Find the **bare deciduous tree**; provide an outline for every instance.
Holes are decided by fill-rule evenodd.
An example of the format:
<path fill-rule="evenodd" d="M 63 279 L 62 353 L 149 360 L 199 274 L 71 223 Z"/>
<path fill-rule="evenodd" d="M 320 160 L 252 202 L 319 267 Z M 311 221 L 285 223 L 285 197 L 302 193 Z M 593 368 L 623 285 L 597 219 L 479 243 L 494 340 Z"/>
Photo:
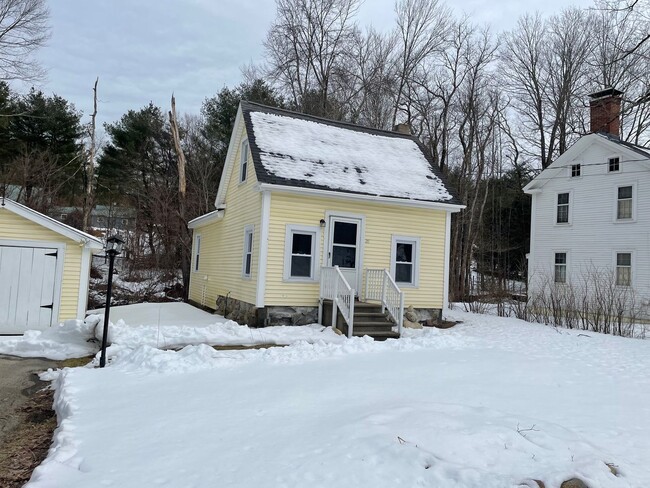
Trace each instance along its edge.
<path fill-rule="evenodd" d="M 48 20 L 49 14 L 45 0 L 0 0 L 0 80 L 10 80 L 14 79 L 27 80 L 34 80 L 43 76 L 43 71 L 37 63 L 33 60 L 32 55 L 36 50 L 44 45 L 49 36 Z"/>
<path fill-rule="evenodd" d="M 290 99 L 298 110 L 333 117 L 331 95 L 332 85 L 339 69 L 343 70 L 344 60 L 355 37 L 356 26 L 353 19 L 358 7 L 358 0 L 323 0 L 319 1 L 299 0 L 278 0 L 276 20 L 269 31 L 264 43 L 268 60 L 268 72 Z"/>

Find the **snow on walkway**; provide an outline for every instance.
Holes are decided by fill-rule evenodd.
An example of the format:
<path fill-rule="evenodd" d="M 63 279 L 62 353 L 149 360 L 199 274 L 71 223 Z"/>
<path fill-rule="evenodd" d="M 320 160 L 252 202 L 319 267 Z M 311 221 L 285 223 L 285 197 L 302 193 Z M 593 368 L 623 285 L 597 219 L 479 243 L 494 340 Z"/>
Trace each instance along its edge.
<path fill-rule="evenodd" d="M 650 342 L 555 329 L 511 319 L 454 312 L 447 317 L 466 321 L 449 330 L 409 331 L 406 338 L 379 343 L 366 338 L 347 340 L 340 344 L 300 342 L 288 347 L 245 351 L 217 351 L 206 346 L 189 346 L 180 351 L 162 351 L 147 346 L 116 351 L 110 366 L 102 370 L 83 368 L 65 370 L 55 382 L 59 426 L 49 456 L 35 472 L 28 488 L 105 486 L 136 487 L 374 487 L 510 487 L 531 479 L 542 479 L 548 488 L 558 487 L 564 479 L 579 476 L 591 487 L 650 487 Z M 621 476 L 615 477 L 605 463 L 615 464 Z"/>
<path fill-rule="evenodd" d="M 346 339 L 334 333 L 331 328 L 315 324 L 297 327 L 275 326 L 258 329 L 240 325 L 219 315 L 209 313 L 185 303 L 147 303 L 112 307 L 110 313 L 109 338 L 109 356 L 119 350 L 146 345 L 162 349 L 201 344 L 231 346 L 248 346 L 264 344 L 284 345 L 302 341 L 312 342 L 319 341 L 341 343 Z M 90 311 L 85 321 L 71 320 L 43 331 L 27 331 L 24 336 L 0 339 L 0 353 L 26 357 L 43 357 L 57 360 L 94 355 L 98 350 L 103 330 L 103 309 Z"/>

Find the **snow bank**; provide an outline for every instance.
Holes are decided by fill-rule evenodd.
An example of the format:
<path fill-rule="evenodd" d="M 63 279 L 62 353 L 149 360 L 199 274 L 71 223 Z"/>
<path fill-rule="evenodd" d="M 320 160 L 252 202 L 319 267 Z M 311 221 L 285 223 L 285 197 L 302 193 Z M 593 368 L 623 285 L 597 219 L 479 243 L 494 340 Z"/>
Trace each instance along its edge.
<path fill-rule="evenodd" d="M 407 339 L 378 342 L 357 338 L 340 343 L 302 342 L 283 348 L 241 351 L 217 351 L 204 345 L 189 346 L 179 351 L 162 351 L 146 345 L 117 351 L 109 368 L 67 370 L 56 382 L 59 425 L 49 456 L 35 472 L 27 488 L 107 486 L 133 487 L 154 486 L 221 486 L 248 488 L 263 486 L 301 487 L 368 486 L 379 488 L 400 486 L 504 488 L 539 478 L 549 487 L 558 487 L 563 480 L 578 476 L 590 486 L 614 488 L 650 486 L 650 376 L 650 342 L 561 330 L 516 320 L 450 311 L 447 318 L 465 322 L 447 330 L 409 331 Z M 616 465 L 620 476 L 614 476 L 606 463 Z"/>
<path fill-rule="evenodd" d="M 41 357 L 56 360 L 63 360 L 71 358 L 89 356 L 96 352 L 97 346 L 92 342 L 94 323 L 78 320 L 68 320 L 62 324 L 43 331 L 29 330 L 21 337 L 8 337 L 0 340 L 0 354 L 6 354 L 24 357 Z"/>

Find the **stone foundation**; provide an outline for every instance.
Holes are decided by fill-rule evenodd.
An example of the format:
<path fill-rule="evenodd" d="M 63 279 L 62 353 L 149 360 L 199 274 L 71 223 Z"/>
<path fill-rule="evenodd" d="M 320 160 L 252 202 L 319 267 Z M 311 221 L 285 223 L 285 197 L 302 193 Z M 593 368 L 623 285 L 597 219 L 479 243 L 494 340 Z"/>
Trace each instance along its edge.
<path fill-rule="evenodd" d="M 218 296 L 216 300 L 216 313 L 222 315 L 227 319 L 232 320 L 240 324 L 244 324 L 252 326 L 258 326 L 257 313 L 257 308 L 252 304 L 226 296 Z"/>
<path fill-rule="evenodd" d="M 418 317 L 418 322 L 429 320 L 437 321 L 442 320 L 442 310 L 433 308 L 413 308 Z"/>
<path fill-rule="evenodd" d="M 302 307 L 272 306 L 261 308 L 257 308 L 252 304 L 231 297 L 217 296 L 215 313 L 222 315 L 226 318 L 233 321 L 255 327 L 262 327 L 272 325 L 305 325 L 317 322 L 318 316 L 318 307 Z"/>

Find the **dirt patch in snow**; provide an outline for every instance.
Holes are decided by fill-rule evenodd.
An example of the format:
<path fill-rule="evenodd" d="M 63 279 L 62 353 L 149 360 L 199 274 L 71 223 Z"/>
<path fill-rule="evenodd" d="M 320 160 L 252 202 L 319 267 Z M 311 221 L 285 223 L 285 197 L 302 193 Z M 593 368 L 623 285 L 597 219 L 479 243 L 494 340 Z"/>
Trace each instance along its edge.
<path fill-rule="evenodd" d="M 52 409 L 53 399 L 53 390 L 41 390 L 36 393 L 18 410 L 17 414 L 21 420 L 17 427 L 9 434 L 0 448 L 0 486 L 4 488 L 17 488 L 23 486 L 30 478 L 33 470 L 45 459 L 51 443 L 53 432 L 57 425 L 55 413 Z"/>

